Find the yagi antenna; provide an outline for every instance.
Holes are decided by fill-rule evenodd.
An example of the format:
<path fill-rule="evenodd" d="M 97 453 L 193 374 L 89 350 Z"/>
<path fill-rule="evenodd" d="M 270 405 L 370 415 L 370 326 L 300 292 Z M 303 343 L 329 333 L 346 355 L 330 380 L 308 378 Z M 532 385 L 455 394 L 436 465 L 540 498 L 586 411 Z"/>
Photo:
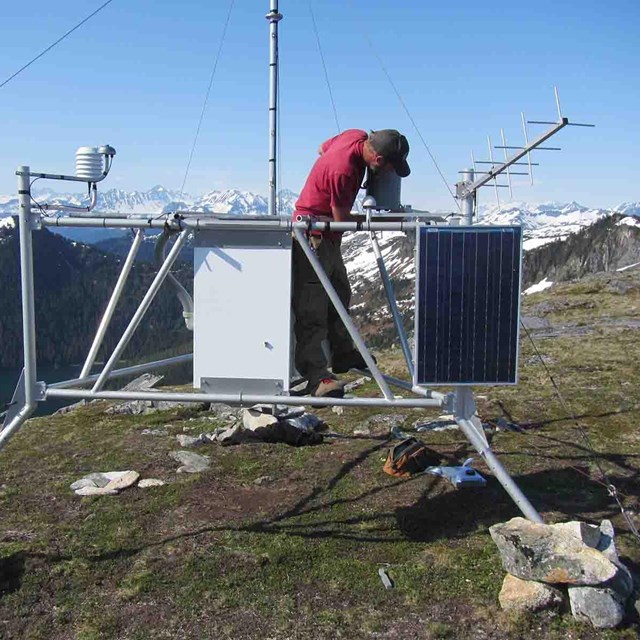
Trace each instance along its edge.
<path fill-rule="evenodd" d="M 512 197 L 511 175 L 528 175 L 533 186 L 533 177 L 532 166 L 538 166 L 538 162 L 531 162 L 531 151 L 561 151 L 560 147 L 541 146 L 546 141 L 566 126 L 595 127 L 591 124 L 570 122 L 562 113 L 558 90 L 554 85 L 554 93 L 558 117 L 558 121 L 526 120 L 524 113 L 521 114 L 524 138 L 524 146 L 513 146 L 507 144 L 504 130 L 500 129 L 502 145 L 493 146 L 488 135 L 489 159 L 476 161 L 472 152 L 471 156 L 473 168 L 462 172 L 464 176 L 463 181 L 458 183 L 456 197 L 466 203 L 463 209 L 467 224 L 471 224 L 476 193 L 479 188 L 486 186 L 493 182 L 499 209 L 500 205 L 498 194 L 498 187 L 508 188 Z M 548 130 L 530 142 L 527 125 L 551 125 Z M 502 149 L 504 153 L 504 162 L 498 164 L 493 157 L 493 149 Z M 527 166 L 528 172 L 521 172 L 511 171 L 511 166 Z M 506 172 L 508 184 L 498 184 L 497 177 Z M 489 171 L 477 171 L 477 165 L 490 165 Z M 514 152 L 508 156 L 508 151 Z M 521 161 L 526 157 L 526 161 Z"/>

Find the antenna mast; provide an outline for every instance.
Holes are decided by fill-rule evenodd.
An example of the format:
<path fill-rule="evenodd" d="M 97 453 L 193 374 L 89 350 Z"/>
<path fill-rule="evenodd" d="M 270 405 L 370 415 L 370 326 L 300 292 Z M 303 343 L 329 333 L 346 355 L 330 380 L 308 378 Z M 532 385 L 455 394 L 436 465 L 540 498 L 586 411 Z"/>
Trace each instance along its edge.
<path fill-rule="evenodd" d="M 270 60 L 269 65 L 270 69 L 269 115 L 269 188 L 268 215 L 276 216 L 277 176 L 276 158 L 277 146 L 277 112 L 278 90 L 278 22 L 284 17 L 278 11 L 278 0 L 270 0 L 270 10 L 266 17 L 270 24 Z"/>

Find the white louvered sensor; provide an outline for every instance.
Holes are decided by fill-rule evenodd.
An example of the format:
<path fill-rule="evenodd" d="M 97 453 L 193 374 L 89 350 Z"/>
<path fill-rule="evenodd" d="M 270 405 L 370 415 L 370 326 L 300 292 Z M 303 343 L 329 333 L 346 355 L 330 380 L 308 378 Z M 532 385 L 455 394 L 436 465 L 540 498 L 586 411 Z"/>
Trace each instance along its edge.
<path fill-rule="evenodd" d="M 91 181 L 99 181 L 103 179 L 109 171 L 112 160 L 116 153 L 115 149 L 109 145 L 105 145 L 100 147 L 80 147 L 76 152 L 76 177 Z"/>
<path fill-rule="evenodd" d="M 101 179 L 103 174 L 104 160 L 103 154 L 99 153 L 98 148 L 85 146 L 79 148 L 76 152 L 76 176 L 83 179 L 94 181 Z"/>

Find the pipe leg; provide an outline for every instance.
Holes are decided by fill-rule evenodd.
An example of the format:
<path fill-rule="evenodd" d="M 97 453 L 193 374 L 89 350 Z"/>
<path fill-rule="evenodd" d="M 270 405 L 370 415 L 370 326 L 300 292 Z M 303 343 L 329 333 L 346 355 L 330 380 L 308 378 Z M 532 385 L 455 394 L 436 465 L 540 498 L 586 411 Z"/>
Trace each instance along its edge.
<path fill-rule="evenodd" d="M 0 433 L 0 450 L 4 448 L 9 439 L 19 430 L 22 425 L 32 414 L 35 410 L 37 404 L 25 404 L 22 408 L 13 418 L 10 422 L 6 424 Z"/>
<path fill-rule="evenodd" d="M 179 236 L 166 259 L 144 297 L 108 361 L 99 376 L 92 389 L 95 392 L 101 390 L 114 367 L 152 302 L 179 254 L 188 237 L 189 230 L 183 230 Z"/>
<path fill-rule="evenodd" d="M 456 392 L 454 416 L 460 428 L 474 447 L 483 458 L 497 479 L 527 519 L 539 523 L 543 522 L 539 514 L 492 451 L 485 437 L 478 432 L 477 424 L 473 420 L 475 412 L 475 404 L 472 391 L 469 387 L 457 387 Z"/>
<path fill-rule="evenodd" d="M 344 324 L 354 344 L 361 354 L 368 368 L 383 394 L 387 400 L 393 400 L 393 395 L 380 371 L 369 352 L 357 329 L 321 265 L 318 259 L 312 251 L 301 230 L 296 228 L 294 231 L 295 238 L 299 244 L 317 275 L 329 298 Z"/>

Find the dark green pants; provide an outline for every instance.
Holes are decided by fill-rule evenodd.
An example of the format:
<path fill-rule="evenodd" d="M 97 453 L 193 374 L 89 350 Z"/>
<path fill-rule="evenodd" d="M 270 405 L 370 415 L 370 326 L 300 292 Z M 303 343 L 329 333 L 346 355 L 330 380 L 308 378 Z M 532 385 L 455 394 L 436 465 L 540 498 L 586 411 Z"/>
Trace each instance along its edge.
<path fill-rule="evenodd" d="M 301 247 L 294 240 L 292 257 L 293 267 L 293 308 L 295 316 L 295 334 L 296 338 L 295 361 L 296 369 L 313 384 L 321 379 L 329 376 L 328 365 L 322 347 L 322 341 L 328 338 L 332 357 L 351 352 L 354 348 L 352 341 L 346 329 Z M 313 237 L 312 242 L 316 245 L 315 252 L 321 264 L 344 306 L 348 309 L 351 297 L 351 290 L 340 249 L 340 238 L 324 237 L 322 239 Z"/>

